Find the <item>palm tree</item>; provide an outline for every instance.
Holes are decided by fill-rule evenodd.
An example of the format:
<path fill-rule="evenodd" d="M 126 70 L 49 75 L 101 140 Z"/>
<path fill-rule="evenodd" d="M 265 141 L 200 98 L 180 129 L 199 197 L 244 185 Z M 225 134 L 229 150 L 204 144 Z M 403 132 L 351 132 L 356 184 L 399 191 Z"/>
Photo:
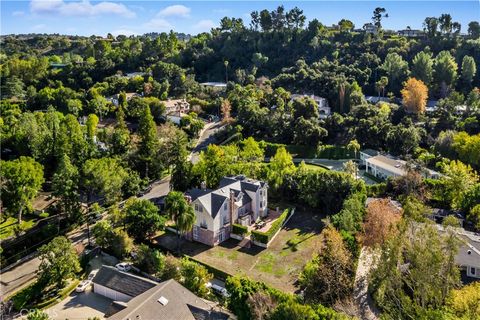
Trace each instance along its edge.
<path fill-rule="evenodd" d="M 165 200 L 165 205 L 166 211 L 169 217 L 175 222 L 177 231 L 177 252 L 180 253 L 180 235 L 185 233 L 191 230 L 195 222 L 196 217 L 194 211 L 192 207 L 187 201 L 182 193 L 177 191 L 170 191 Z"/>
<path fill-rule="evenodd" d="M 355 154 L 355 159 L 357 159 L 357 153 L 360 149 L 361 147 L 357 140 L 355 139 L 353 140 L 351 140 L 347 146 L 347 149 L 352 150 L 354 150 Z M 355 162 L 355 179 L 357 179 L 358 173 L 358 168 Z"/>
<path fill-rule="evenodd" d="M 228 83 L 228 69 L 229 61 L 227 60 L 224 61 L 225 71 L 226 83 Z"/>

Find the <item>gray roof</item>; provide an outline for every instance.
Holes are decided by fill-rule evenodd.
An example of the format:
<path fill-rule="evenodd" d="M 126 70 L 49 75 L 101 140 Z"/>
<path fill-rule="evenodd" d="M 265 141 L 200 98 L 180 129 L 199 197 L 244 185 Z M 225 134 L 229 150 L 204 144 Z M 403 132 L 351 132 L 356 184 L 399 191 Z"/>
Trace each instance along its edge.
<path fill-rule="evenodd" d="M 372 149 L 363 149 L 365 150 L 361 150 L 360 152 L 366 154 L 370 156 L 375 156 L 379 154 L 379 151 Z"/>
<path fill-rule="evenodd" d="M 147 320 L 153 319 L 158 320 L 169 320 L 173 319 L 192 320 L 223 320 L 229 319 L 229 314 L 222 312 L 213 310 L 210 302 L 205 301 L 197 296 L 174 280 L 172 279 L 161 283 L 129 301 L 126 308 L 108 318 L 114 320 L 138 319 Z M 168 301 L 166 304 L 161 304 L 158 300 L 162 297 Z"/>
<path fill-rule="evenodd" d="M 248 191 L 255 193 L 258 189 L 266 186 L 265 182 L 249 179 L 242 175 L 231 177 L 223 177 L 219 183 L 219 188 L 215 190 L 194 188 L 187 191 L 186 194 L 191 197 L 192 201 L 199 200 L 210 215 L 215 218 L 224 203 L 230 196 L 230 192 L 234 192 L 235 198 L 242 192 L 242 196 L 240 204 L 242 206 L 252 201 L 251 197 L 245 192 Z"/>
<path fill-rule="evenodd" d="M 157 285 L 157 282 L 128 273 L 119 271 L 115 267 L 103 265 L 93 279 L 92 282 L 122 293 L 132 297 L 135 297 L 141 294 Z"/>
<path fill-rule="evenodd" d="M 475 266 L 476 268 L 480 268 L 480 236 L 475 239 L 466 235 L 462 235 L 458 237 L 463 241 L 463 242 L 459 249 L 457 254 L 455 258 L 456 263 L 462 266 Z"/>

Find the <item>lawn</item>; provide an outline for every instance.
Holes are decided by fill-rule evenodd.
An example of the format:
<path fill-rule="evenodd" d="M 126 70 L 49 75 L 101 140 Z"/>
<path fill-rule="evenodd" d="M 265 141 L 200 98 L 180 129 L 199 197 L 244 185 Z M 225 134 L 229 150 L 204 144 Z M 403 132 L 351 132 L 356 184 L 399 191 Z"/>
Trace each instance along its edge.
<path fill-rule="evenodd" d="M 5 239 L 14 235 L 15 233 L 14 231 L 16 227 L 18 227 L 17 217 L 6 217 L 5 219 L 1 221 L 0 226 L 0 239 Z M 21 224 L 21 230 L 25 230 L 29 229 L 34 225 L 37 218 L 35 217 L 25 216 Z"/>
<path fill-rule="evenodd" d="M 324 167 L 320 165 L 311 164 L 307 163 L 305 163 L 305 164 L 308 169 L 324 171 L 325 170 L 329 170 L 329 169 Z"/>
<path fill-rule="evenodd" d="M 295 283 L 302 268 L 319 246 L 319 234 L 323 226 L 320 215 L 314 215 L 309 211 L 300 211 L 298 208 L 295 214 L 272 242 L 267 250 L 253 245 L 251 248 L 243 248 L 238 246 L 238 240 L 230 239 L 217 246 L 212 248 L 202 244 L 193 242 L 182 242 L 182 252 L 187 254 L 204 263 L 228 273 L 246 275 L 256 280 L 264 282 L 281 290 L 292 292 L 297 290 Z M 176 240 L 174 235 L 167 233 L 156 239 L 161 246 L 169 248 L 175 248 Z"/>

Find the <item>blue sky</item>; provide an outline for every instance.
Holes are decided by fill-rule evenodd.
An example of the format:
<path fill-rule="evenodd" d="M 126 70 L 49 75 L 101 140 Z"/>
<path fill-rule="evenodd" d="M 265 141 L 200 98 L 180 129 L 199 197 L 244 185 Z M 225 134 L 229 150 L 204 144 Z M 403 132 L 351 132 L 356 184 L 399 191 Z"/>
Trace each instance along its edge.
<path fill-rule="evenodd" d="M 104 35 L 108 33 L 129 35 L 173 30 L 192 34 L 207 31 L 218 25 L 220 19 L 225 16 L 244 18 L 246 25 L 250 21 L 249 14 L 252 10 L 273 9 L 282 3 L 287 10 L 297 6 L 303 10 L 308 20 L 316 18 L 327 26 L 345 18 L 352 20 L 358 28 L 370 21 L 374 8 L 378 6 L 385 7 L 389 15 L 383 24 L 386 29 L 402 29 L 408 26 L 421 29 L 424 18 L 428 16 L 438 16 L 443 13 L 450 13 L 454 20 L 462 23 L 462 32 L 466 32 L 469 21 L 480 20 L 480 5 L 478 0 L 462 1 L 266 1 L 121 1 L 55 0 L 31 0 L 9 1 L 1 0 L 1 34 L 24 33 L 54 33 L 80 35 Z"/>

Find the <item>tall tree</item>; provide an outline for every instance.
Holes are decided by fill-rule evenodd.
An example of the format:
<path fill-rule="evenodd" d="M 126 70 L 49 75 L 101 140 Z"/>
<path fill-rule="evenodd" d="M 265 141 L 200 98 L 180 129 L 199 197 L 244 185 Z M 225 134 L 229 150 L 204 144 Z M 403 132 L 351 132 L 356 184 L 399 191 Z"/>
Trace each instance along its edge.
<path fill-rule="evenodd" d="M 408 63 L 404 61 L 402 57 L 396 53 L 389 53 L 386 57 L 384 62 L 381 67 L 387 75 L 389 79 L 389 83 L 391 88 L 394 93 L 398 93 L 401 87 L 402 82 L 406 80 L 406 79 L 409 74 Z"/>
<path fill-rule="evenodd" d="M 440 91 L 442 97 L 446 97 L 448 93 L 450 88 L 454 87 L 457 77 L 457 72 L 458 66 L 454 58 L 449 51 L 441 51 L 435 59 L 434 68 L 434 78 L 435 84 L 439 87 Z"/>
<path fill-rule="evenodd" d="M 394 233 L 396 225 L 401 220 L 402 210 L 398 208 L 388 199 L 376 199 L 367 205 L 365 221 L 363 227 L 364 231 L 364 235 L 362 239 L 363 245 L 370 246 L 380 245 L 384 243 L 390 235 Z"/>
<path fill-rule="evenodd" d="M 464 56 L 462 62 L 462 70 L 461 77 L 464 83 L 467 87 L 467 88 L 471 88 L 471 84 L 476 74 L 476 64 L 474 59 L 470 56 Z"/>
<path fill-rule="evenodd" d="M 339 299 L 346 297 L 351 291 L 353 280 L 353 273 L 351 261 L 351 255 L 344 245 L 341 234 L 330 225 L 322 231 L 321 237 L 321 243 L 317 254 L 311 261 L 307 263 L 299 279 L 300 285 L 304 289 L 306 301 L 315 303 L 332 304 Z"/>
<path fill-rule="evenodd" d="M 159 210 L 153 202 L 145 199 L 133 199 L 128 200 L 125 207 L 126 213 L 126 217 L 127 233 L 139 241 L 142 241 L 149 237 L 154 235 L 158 231 L 162 229 L 165 223 L 165 217 L 160 215 Z"/>
<path fill-rule="evenodd" d="M 66 237 L 61 236 L 55 238 L 49 243 L 43 246 L 39 250 L 39 256 L 40 264 L 38 269 L 38 273 L 40 280 L 47 284 L 56 284 L 57 288 L 62 288 L 67 279 L 75 276 L 75 274 L 81 270 L 79 260 L 75 250 L 71 242 Z"/>
<path fill-rule="evenodd" d="M 381 7 L 377 7 L 373 12 L 372 20 L 374 23 L 374 25 L 380 29 L 382 28 L 382 23 L 381 25 L 382 18 L 388 18 L 388 14 L 386 13 L 386 9 Z"/>
<path fill-rule="evenodd" d="M 180 252 L 180 235 L 192 230 L 196 219 L 195 213 L 192 206 L 187 202 L 183 193 L 175 191 L 170 191 L 165 200 L 165 209 L 168 215 L 175 223 L 177 230 L 177 251 Z"/>
<path fill-rule="evenodd" d="M 403 104 L 407 112 L 411 112 L 416 114 L 420 114 L 425 112 L 428 96 L 428 89 L 426 85 L 420 80 L 413 78 L 409 78 L 401 92 L 403 100 Z"/>
<path fill-rule="evenodd" d="M 285 176 L 291 174 L 295 172 L 295 167 L 292 157 L 283 146 L 277 149 L 275 156 L 270 159 L 269 169 L 267 174 L 270 185 L 275 188 L 279 188 L 282 184 Z"/>
<path fill-rule="evenodd" d="M 480 23 L 477 21 L 471 21 L 468 25 L 468 35 L 474 39 L 476 39 L 480 37 Z"/>
<path fill-rule="evenodd" d="M 10 161 L 0 161 L 1 199 L 3 204 L 9 213 L 13 214 L 17 214 L 19 225 L 22 221 L 22 213 L 31 206 L 31 202 L 35 197 L 40 189 L 44 181 L 43 170 L 43 166 L 29 157 L 23 157 L 23 156 L 18 159 Z"/>
<path fill-rule="evenodd" d="M 60 198 L 60 203 L 63 213 L 66 214 L 70 221 L 75 222 L 79 217 L 81 213 L 80 201 L 79 184 L 80 176 L 77 168 L 71 163 L 69 157 L 64 154 L 59 163 L 59 166 L 52 179 L 52 189 L 55 196 Z"/>
<path fill-rule="evenodd" d="M 138 132 L 140 140 L 138 147 L 138 156 L 144 175 L 147 179 L 150 176 L 156 177 L 160 173 L 156 172 L 151 172 L 159 162 L 157 158 L 159 148 L 159 144 L 157 136 L 156 126 L 150 111 L 150 107 L 146 106 L 140 116 Z"/>
<path fill-rule="evenodd" d="M 413 58 L 412 63 L 411 73 L 412 77 L 422 81 L 428 86 L 431 82 L 433 78 L 433 67 L 434 61 L 432 57 L 432 54 L 424 51 L 421 51 Z"/>

